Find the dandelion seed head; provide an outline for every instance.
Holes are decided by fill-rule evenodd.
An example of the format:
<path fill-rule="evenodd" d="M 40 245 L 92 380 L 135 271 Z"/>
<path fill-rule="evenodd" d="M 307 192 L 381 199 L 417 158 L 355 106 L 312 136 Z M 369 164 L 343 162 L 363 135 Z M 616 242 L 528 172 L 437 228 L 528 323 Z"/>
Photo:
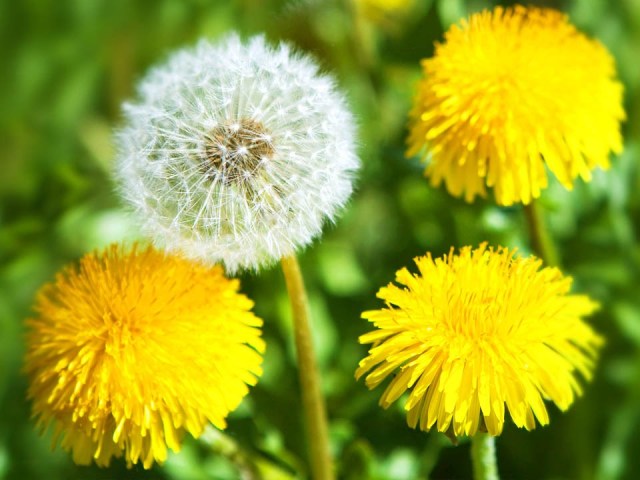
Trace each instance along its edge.
<path fill-rule="evenodd" d="M 295 53 L 284 43 L 272 49 L 261 36 L 243 42 L 235 35 L 215 44 L 203 40 L 194 48 L 177 51 L 163 64 L 152 70 L 140 83 L 137 100 L 124 106 L 125 124 L 117 135 L 118 157 L 116 170 L 122 195 L 140 214 L 143 230 L 155 241 L 171 250 L 179 250 L 189 257 L 210 262 L 223 261 L 230 272 L 245 268 L 257 268 L 291 253 L 310 242 L 320 233 L 325 220 L 332 221 L 351 195 L 354 171 L 360 166 L 355 150 L 355 121 L 331 77 L 320 72 L 317 64 L 308 57 Z"/>

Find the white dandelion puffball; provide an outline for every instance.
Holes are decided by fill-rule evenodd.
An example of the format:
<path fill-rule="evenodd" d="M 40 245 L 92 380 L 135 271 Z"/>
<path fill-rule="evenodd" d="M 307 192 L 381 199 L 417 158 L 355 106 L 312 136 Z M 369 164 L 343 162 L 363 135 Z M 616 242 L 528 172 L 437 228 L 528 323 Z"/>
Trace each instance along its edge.
<path fill-rule="evenodd" d="M 332 220 L 351 194 L 353 174 L 360 164 L 355 151 L 355 123 L 344 98 L 337 90 L 333 78 L 320 73 L 317 65 L 308 57 L 296 54 L 285 43 L 271 49 L 260 35 L 244 43 L 234 35 L 217 44 L 202 41 L 194 48 L 175 52 L 164 65 L 154 68 L 140 83 L 137 101 L 124 105 L 125 126 L 116 135 L 118 153 L 116 172 L 122 195 L 141 215 L 143 231 L 168 250 L 179 250 L 188 257 L 207 262 L 224 262 L 230 273 L 242 268 L 256 268 L 290 254 L 320 234 L 325 219 Z"/>

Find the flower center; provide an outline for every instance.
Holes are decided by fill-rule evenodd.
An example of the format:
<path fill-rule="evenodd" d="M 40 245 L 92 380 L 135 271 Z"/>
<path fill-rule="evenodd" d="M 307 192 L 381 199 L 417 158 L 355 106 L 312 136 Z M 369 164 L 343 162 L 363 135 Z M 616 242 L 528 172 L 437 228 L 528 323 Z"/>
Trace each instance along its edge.
<path fill-rule="evenodd" d="M 246 118 L 228 121 L 217 126 L 205 135 L 205 145 L 204 149 L 207 173 L 214 178 L 218 178 L 225 182 L 236 182 L 251 178 L 274 153 L 274 148 L 271 135 L 260 122 Z"/>

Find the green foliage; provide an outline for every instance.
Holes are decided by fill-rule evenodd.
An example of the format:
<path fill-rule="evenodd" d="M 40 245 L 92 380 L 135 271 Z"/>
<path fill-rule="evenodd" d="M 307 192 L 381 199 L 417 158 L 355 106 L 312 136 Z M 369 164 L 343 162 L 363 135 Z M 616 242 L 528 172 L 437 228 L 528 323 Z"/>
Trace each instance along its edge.
<path fill-rule="evenodd" d="M 356 338 L 369 329 L 360 312 L 381 306 L 374 292 L 393 279 L 394 272 L 428 250 L 438 255 L 456 247 L 484 241 L 530 250 L 521 208 L 497 208 L 490 201 L 467 204 L 429 187 L 416 160 L 404 158 L 405 121 L 421 59 L 430 55 L 448 24 L 460 15 L 496 4 L 485 0 L 417 2 L 411 14 L 373 23 L 355 17 L 349 1 L 93 0 L 0 2 L 0 54 L 3 64 L 0 91 L 0 479 L 237 479 L 246 468 L 268 479 L 305 478 L 305 452 L 300 413 L 289 307 L 279 269 L 242 277 L 244 291 L 255 300 L 257 314 L 265 319 L 266 356 L 264 377 L 232 418 L 225 436 L 211 435 L 201 441 L 187 441 L 181 454 L 173 455 L 164 467 L 127 469 L 117 460 L 109 469 L 75 466 L 65 452 L 49 450 L 50 436 L 40 437 L 29 417 L 25 378 L 20 373 L 23 350 L 23 328 L 35 293 L 62 265 L 111 242 L 134 239 L 135 226 L 117 200 L 111 178 L 111 131 L 119 123 L 119 109 L 146 68 L 176 47 L 195 42 L 201 36 L 214 38 L 233 28 L 247 35 L 264 31 L 273 40 L 285 39 L 318 56 L 327 69 L 335 71 L 358 116 L 363 167 L 353 199 L 336 225 L 327 227 L 323 238 L 303 253 L 301 260 L 310 295 L 316 342 L 331 421 L 332 445 L 342 479 L 466 478 L 470 475 L 467 442 L 454 447 L 441 434 L 410 431 L 400 404 L 384 411 L 376 405 L 381 392 L 370 392 L 352 376 L 365 351 Z M 625 151 L 608 172 L 596 172 L 593 183 L 577 185 L 571 193 L 554 183 L 542 198 L 565 271 L 575 277 L 575 288 L 596 298 L 603 306 L 591 323 L 608 339 L 594 381 L 566 415 L 552 408 L 550 426 L 530 433 L 508 426 L 496 445 L 503 478 L 630 479 L 640 468 L 635 439 L 640 433 L 640 175 L 637 163 L 640 143 L 640 2 L 571 1 L 539 2 L 566 10 L 581 29 L 601 40 L 614 53 L 626 94 Z"/>

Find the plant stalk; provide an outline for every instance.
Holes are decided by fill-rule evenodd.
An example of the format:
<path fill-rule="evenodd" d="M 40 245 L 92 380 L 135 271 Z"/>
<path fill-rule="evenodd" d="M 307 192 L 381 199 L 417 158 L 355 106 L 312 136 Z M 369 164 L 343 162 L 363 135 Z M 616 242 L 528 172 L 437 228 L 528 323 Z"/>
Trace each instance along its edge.
<path fill-rule="evenodd" d="M 530 204 L 524 206 L 524 211 L 528 226 L 532 249 L 539 258 L 543 261 L 546 266 L 559 266 L 559 260 L 557 251 L 549 233 L 539 205 L 534 199 Z"/>
<path fill-rule="evenodd" d="M 334 480 L 334 473 L 329 448 L 328 428 L 325 404 L 321 393 L 319 372 L 316 362 L 310 325 L 308 300 L 297 258 L 292 255 L 281 259 L 282 267 L 292 308 L 294 333 L 298 364 L 300 384 L 312 474 L 313 480 Z"/>
<path fill-rule="evenodd" d="M 473 476 L 474 480 L 499 480 L 497 465 L 495 446 L 495 437 L 483 432 L 478 432 L 471 438 L 471 455 L 473 471 Z"/>

